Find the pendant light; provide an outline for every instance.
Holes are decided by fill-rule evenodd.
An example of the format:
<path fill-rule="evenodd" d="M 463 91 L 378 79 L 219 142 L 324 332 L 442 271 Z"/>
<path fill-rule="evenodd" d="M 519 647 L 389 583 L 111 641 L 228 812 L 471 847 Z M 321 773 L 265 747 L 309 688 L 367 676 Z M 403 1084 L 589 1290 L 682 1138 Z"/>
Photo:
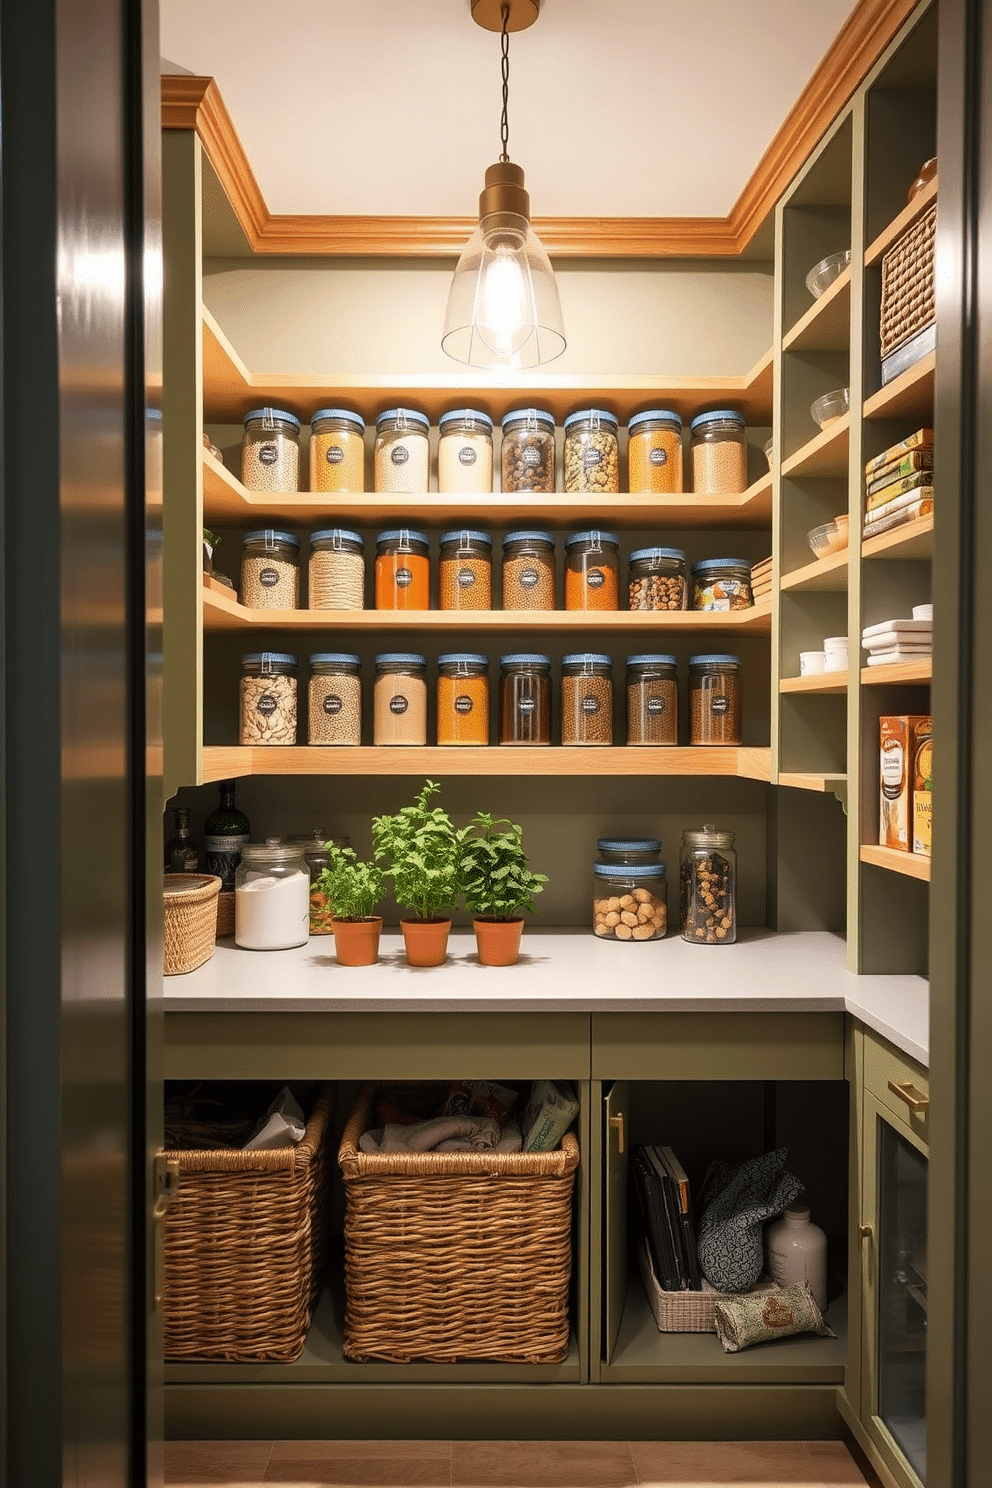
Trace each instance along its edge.
<path fill-rule="evenodd" d="M 453 359 L 477 367 L 511 370 L 533 367 L 559 357 L 566 346 L 557 286 L 548 255 L 530 226 L 529 195 L 524 186 L 524 171 L 508 157 L 509 30 L 522 30 L 537 18 L 539 0 L 473 0 L 472 13 L 478 25 L 501 33 L 502 82 L 501 151 L 499 161 L 487 168 L 479 205 L 479 222 L 457 263 L 449 292 L 441 347 Z"/>

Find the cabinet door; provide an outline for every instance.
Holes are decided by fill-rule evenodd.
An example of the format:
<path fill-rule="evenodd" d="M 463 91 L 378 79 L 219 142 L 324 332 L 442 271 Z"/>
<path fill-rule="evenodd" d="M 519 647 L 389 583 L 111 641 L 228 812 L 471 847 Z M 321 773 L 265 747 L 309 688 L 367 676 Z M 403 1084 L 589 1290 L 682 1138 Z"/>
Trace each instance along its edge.
<path fill-rule="evenodd" d="M 606 1362 L 611 1361 L 618 1337 L 627 1290 L 627 1209 L 629 1110 L 627 1081 L 613 1082 L 603 1098 L 604 1186 L 604 1272 L 605 1276 L 603 1344 Z"/>

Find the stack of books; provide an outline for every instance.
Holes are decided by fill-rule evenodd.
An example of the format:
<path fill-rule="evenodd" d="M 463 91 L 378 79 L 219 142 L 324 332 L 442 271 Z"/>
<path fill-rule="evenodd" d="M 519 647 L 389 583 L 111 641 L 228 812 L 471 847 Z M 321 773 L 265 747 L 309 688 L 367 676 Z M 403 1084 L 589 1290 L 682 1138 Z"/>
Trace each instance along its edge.
<path fill-rule="evenodd" d="M 631 1165 L 636 1190 L 644 1222 L 644 1230 L 658 1284 L 666 1292 L 702 1290 L 687 1175 L 669 1146 L 633 1146 Z"/>
<path fill-rule="evenodd" d="M 869 461 L 865 468 L 866 484 L 864 537 L 868 538 L 933 511 L 933 429 L 923 428 Z"/>
<path fill-rule="evenodd" d="M 862 646 L 868 653 L 868 666 L 878 666 L 901 662 L 918 660 L 932 656 L 932 613 L 929 618 L 896 619 L 884 621 L 865 628 L 862 634 Z"/>
<path fill-rule="evenodd" d="M 756 605 L 771 597 L 772 585 L 772 557 L 768 558 L 752 565 L 751 572 L 751 580 L 753 600 Z"/>

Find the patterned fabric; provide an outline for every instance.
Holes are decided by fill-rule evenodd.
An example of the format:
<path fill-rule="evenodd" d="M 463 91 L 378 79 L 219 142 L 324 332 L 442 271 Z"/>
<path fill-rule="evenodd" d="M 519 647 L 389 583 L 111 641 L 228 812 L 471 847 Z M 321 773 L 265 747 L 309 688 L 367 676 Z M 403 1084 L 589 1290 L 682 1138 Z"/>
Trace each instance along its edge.
<path fill-rule="evenodd" d="M 722 1299 L 715 1304 L 714 1313 L 716 1331 L 726 1352 L 735 1352 L 759 1342 L 809 1331 L 826 1338 L 835 1336 L 825 1323 L 810 1291 L 808 1281 L 767 1294 Z"/>
<path fill-rule="evenodd" d="M 730 1293 L 742 1293 L 751 1290 L 763 1269 L 763 1225 L 769 1219 L 780 1214 L 805 1187 L 797 1178 L 785 1172 L 787 1149 L 780 1149 L 738 1165 L 716 1160 L 708 1166 L 700 1196 L 700 1215 L 697 1239 L 698 1258 L 703 1275 L 718 1290 Z"/>

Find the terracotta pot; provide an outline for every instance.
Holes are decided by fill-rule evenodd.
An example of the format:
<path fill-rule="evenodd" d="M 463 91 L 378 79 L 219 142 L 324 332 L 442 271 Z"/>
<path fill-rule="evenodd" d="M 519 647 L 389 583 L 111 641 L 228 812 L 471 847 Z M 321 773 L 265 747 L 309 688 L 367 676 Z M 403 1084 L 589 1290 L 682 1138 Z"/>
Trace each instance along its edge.
<path fill-rule="evenodd" d="M 352 967 L 374 965 L 378 959 L 379 941 L 383 920 L 377 916 L 364 919 L 352 920 L 332 919 L 331 923 L 334 936 L 336 956 L 341 965 Z"/>
<path fill-rule="evenodd" d="M 400 925 L 404 938 L 408 965 L 416 967 L 434 967 L 443 964 L 446 958 L 447 941 L 451 926 L 451 919 L 433 921 L 401 920 Z"/>
<path fill-rule="evenodd" d="M 476 938 L 480 964 L 495 967 L 512 965 L 518 961 L 524 919 L 500 920 L 488 918 L 475 918 L 473 922 Z"/>

